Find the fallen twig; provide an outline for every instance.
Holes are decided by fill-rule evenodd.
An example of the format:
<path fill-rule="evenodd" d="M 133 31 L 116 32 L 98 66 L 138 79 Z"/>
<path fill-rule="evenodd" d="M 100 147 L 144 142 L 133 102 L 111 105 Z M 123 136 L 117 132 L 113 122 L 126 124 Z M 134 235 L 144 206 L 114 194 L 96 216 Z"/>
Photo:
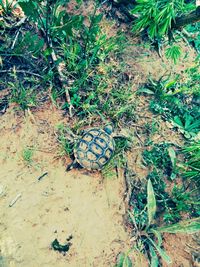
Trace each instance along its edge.
<path fill-rule="evenodd" d="M 69 93 L 68 85 L 67 81 L 62 72 L 62 71 L 64 64 L 65 63 L 60 63 L 58 66 L 58 72 L 60 76 L 60 80 L 62 84 L 64 91 L 65 89 L 65 94 L 67 102 L 69 106 L 69 114 L 71 118 L 73 116 L 72 112 L 73 106 L 71 105 L 71 101 Z"/>
<path fill-rule="evenodd" d="M 23 17 L 20 21 L 15 24 L 14 23 L 14 27 L 20 27 L 24 22 L 25 24 L 25 22 L 27 18 L 26 16 L 24 17 Z"/>
<path fill-rule="evenodd" d="M 31 71 L 21 70 L 16 70 L 10 69 L 8 70 L 0 70 L 0 73 L 6 73 L 11 72 L 22 73 L 32 75 L 37 77 L 42 78 L 42 76 L 36 73 L 30 72 Z"/>
<path fill-rule="evenodd" d="M 135 174 L 130 172 L 130 171 L 127 161 L 126 164 L 124 168 L 124 180 L 125 188 L 124 195 L 123 199 L 125 203 L 125 206 L 126 210 L 128 209 L 129 205 L 130 198 L 132 190 L 132 186 L 131 177 L 134 176 L 135 176 Z"/>
<path fill-rule="evenodd" d="M 38 177 L 38 181 L 40 181 L 44 176 L 48 175 L 48 172 L 45 172 L 45 173 Z"/>
<path fill-rule="evenodd" d="M 57 67 L 57 64 L 55 62 L 57 61 L 57 57 L 54 50 L 52 45 L 50 41 L 49 40 L 49 44 L 52 50 L 51 55 L 51 60 L 54 62 L 52 62 L 58 73 L 61 85 L 65 92 L 65 94 L 66 100 L 69 106 L 69 113 L 70 119 L 73 115 L 72 112 L 73 106 L 72 106 L 70 97 L 69 92 L 68 83 L 66 78 L 63 73 L 63 68 L 64 70 L 65 66 L 64 62 L 60 62 Z"/>
<path fill-rule="evenodd" d="M 135 133 L 135 134 L 139 140 L 142 145 L 144 144 L 143 141 L 142 141 L 140 136 L 136 130 Z"/>
<path fill-rule="evenodd" d="M 16 34 L 13 42 L 11 48 L 11 50 L 13 50 L 19 35 L 20 31 L 20 29 L 19 29 Z"/>
<path fill-rule="evenodd" d="M 21 199 L 22 194 L 20 193 L 10 202 L 9 207 L 11 207 L 17 202 L 20 197 Z"/>

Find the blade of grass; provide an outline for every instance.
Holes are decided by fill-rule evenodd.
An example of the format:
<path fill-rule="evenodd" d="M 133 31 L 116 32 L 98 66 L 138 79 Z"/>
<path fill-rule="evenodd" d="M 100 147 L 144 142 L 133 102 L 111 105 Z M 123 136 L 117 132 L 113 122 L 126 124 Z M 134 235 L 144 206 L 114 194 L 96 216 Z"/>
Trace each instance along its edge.
<path fill-rule="evenodd" d="M 152 184 L 150 179 L 148 180 L 147 191 L 147 204 L 148 220 L 148 224 L 149 226 L 152 222 L 154 218 L 156 211 L 156 202 L 155 195 Z"/>

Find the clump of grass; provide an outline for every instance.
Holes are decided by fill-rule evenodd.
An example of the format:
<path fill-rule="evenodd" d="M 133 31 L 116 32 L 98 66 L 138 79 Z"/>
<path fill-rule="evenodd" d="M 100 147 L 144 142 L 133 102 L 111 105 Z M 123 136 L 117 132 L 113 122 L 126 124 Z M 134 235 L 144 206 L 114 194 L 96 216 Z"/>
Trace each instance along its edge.
<path fill-rule="evenodd" d="M 26 164 L 31 165 L 33 161 L 33 156 L 34 152 L 32 148 L 27 148 L 29 147 L 25 148 L 24 148 L 22 152 L 22 157 Z"/>
<path fill-rule="evenodd" d="M 3 1 L 5 0 L 0 0 L 0 14 L 2 11 L 3 15 L 10 15 L 16 4 L 15 5 L 13 0 L 9 1 L 7 0 Z"/>
<path fill-rule="evenodd" d="M 126 39 L 122 33 L 118 33 L 114 36 L 108 37 L 102 28 L 103 15 L 98 11 L 100 6 L 96 3 L 93 10 L 86 19 L 81 13 L 77 15 L 66 12 L 66 8 L 62 0 L 57 0 L 49 6 L 48 1 L 44 5 L 39 1 L 35 0 L 33 1 L 20 1 L 18 3 L 28 18 L 28 23 L 26 27 L 22 25 L 23 31 L 20 31 L 14 46 L 12 41 L 12 37 L 6 27 L 3 33 L 8 35 L 0 49 L 0 55 L 4 63 L 4 68 L 13 69 L 13 73 L 21 80 L 22 75 L 15 71 L 16 65 L 18 72 L 20 67 L 24 72 L 23 79 L 27 76 L 26 71 L 30 77 L 39 76 L 41 88 L 35 87 L 35 83 L 33 79 L 28 85 L 26 80 L 16 85 L 16 80 L 13 81 L 13 75 L 6 74 L 5 81 L 3 86 L 10 82 L 12 89 L 11 101 L 18 103 L 22 109 L 26 109 L 30 106 L 38 104 L 35 99 L 39 92 L 48 87 L 52 101 L 56 104 L 58 98 L 65 97 L 68 91 L 68 100 L 65 99 L 62 109 L 67 109 L 73 107 L 73 115 L 78 117 L 81 120 L 87 118 L 92 119 L 98 116 L 101 120 L 110 118 L 116 124 L 120 121 L 128 122 L 137 119 L 134 111 L 136 103 L 129 78 L 125 73 L 124 68 L 119 62 L 119 58 L 126 44 Z M 76 13 L 80 12 L 79 11 L 80 4 L 77 0 Z M 59 77 L 61 71 L 63 77 L 67 78 L 65 82 Z M 39 31 L 43 32 L 43 36 L 38 36 Z M 55 54 L 57 59 L 54 63 L 53 54 Z M 46 21 L 45 25 L 42 21 Z M 6 54 L 3 52 L 7 50 Z"/>
<path fill-rule="evenodd" d="M 111 178 L 116 177 L 116 171 L 118 172 L 119 169 L 124 167 L 126 164 L 127 160 L 126 155 L 126 151 L 130 149 L 131 141 L 127 138 L 122 137 L 118 137 L 116 138 L 115 139 L 115 147 L 114 154 L 110 161 L 103 167 L 102 172 L 103 177 L 107 178 Z"/>
<path fill-rule="evenodd" d="M 187 185 L 177 186 L 177 179 L 181 180 L 180 179 L 181 175 L 180 169 L 178 166 L 183 164 L 182 160 L 178 158 L 177 154 L 172 147 L 168 144 L 154 144 L 152 149 L 143 151 L 143 158 L 145 163 L 149 168 L 149 173 L 146 178 L 151 180 L 157 198 L 158 204 L 158 212 L 162 214 L 163 220 L 168 223 L 176 222 L 181 220 L 183 213 L 195 218 L 198 214 L 198 200 L 196 203 L 194 200 L 197 194 L 197 189 L 192 189 Z M 172 192 L 167 191 L 167 185 L 173 186 Z M 179 150 L 179 154 L 181 153 Z"/>
<path fill-rule="evenodd" d="M 185 138 L 190 139 L 194 139 L 200 130 L 200 114 L 198 106 L 199 91 L 200 87 L 198 82 L 199 78 L 198 72 L 194 71 L 192 67 L 186 71 L 186 77 L 184 83 L 181 80 L 179 75 L 174 79 L 170 79 L 170 77 L 162 77 L 157 81 L 150 79 L 145 86 L 137 91 L 145 94 L 152 96 L 149 106 L 150 110 L 156 114 L 160 114 L 163 119 L 170 121 L 173 125 L 175 129 L 182 133 Z M 195 70 L 197 70 L 200 66 L 196 65 Z"/>
<path fill-rule="evenodd" d="M 73 153 L 73 145 L 74 143 L 73 136 L 69 136 L 69 132 L 67 131 L 67 127 L 63 124 L 59 124 L 57 127 L 58 143 L 59 141 L 61 151 L 60 152 L 60 156 L 65 156 L 63 155 L 71 156 Z"/>
<path fill-rule="evenodd" d="M 162 173 L 170 177 L 172 173 L 172 163 L 169 154 L 168 149 L 170 146 L 170 144 L 165 143 L 161 143 L 159 144 L 155 144 L 153 145 L 151 150 L 145 150 L 143 153 L 143 159 L 146 165 L 150 166 L 154 166 L 155 168 L 160 169 L 164 172 Z"/>
<path fill-rule="evenodd" d="M 37 93 L 35 90 L 35 88 L 25 88 L 23 84 L 21 82 L 13 83 L 9 82 L 10 88 L 11 86 L 11 91 L 10 102 L 13 102 L 19 105 L 19 107 L 23 110 L 27 110 L 28 108 L 35 107 L 37 104 Z"/>
<path fill-rule="evenodd" d="M 151 179 L 148 179 L 147 185 L 135 183 L 131 196 L 130 209 L 128 213 L 129 217 L 128 218 L 129 223 L 132 228 L 132 234 L 136 240 L 135 244 L 135 248 L 144 254 L 148 258 L 150 266 L 154 266 L 156 261 L 156 266 L 160 266 L 159 265 L 160 258 L 168 264 L 172 263 L 171 259 L 166 253 L 162 245 L 162 233 L 194 233 L 200 231 L 200 217 L 196 218 L 182 221 L 181 223 L 176 223 L 161 225 L 160 227 L 160 221 L 159 202 L 157 198 L 157 194 L 155 193 L 153 183 L 152 185 Z M 176 194 L 176 199 L 180 199 L 179 200 L 182 205 L 183 202 Z"/>
<path fill-rule="evenodd" d="M 183 151 L 186 159 L 185 164 L 185 168 L 186 168 L 183 174 L 184 177 L 190 180 L 191 180 L 198 185 L 200 185 L 200 141 L 196 141 L 198 142 L 194 142 L 184 147 Z"/>

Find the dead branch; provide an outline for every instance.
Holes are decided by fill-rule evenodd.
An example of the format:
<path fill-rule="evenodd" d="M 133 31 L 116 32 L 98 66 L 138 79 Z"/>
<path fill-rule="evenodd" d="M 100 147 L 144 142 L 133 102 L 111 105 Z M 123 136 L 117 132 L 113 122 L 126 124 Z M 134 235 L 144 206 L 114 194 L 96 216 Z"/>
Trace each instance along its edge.
<path fill-rule="evenodd" d="M 36 73 L 30 72 L 31 71 L 21 70 L 16 70 L 10 69 L 8 70 L 0 70 L 0 73 L 9 73 L 7 72 L 12 73 L 13 72 L 26 74 L 35 76 L 39 78 L 42 78 L 42 76 Z"/>

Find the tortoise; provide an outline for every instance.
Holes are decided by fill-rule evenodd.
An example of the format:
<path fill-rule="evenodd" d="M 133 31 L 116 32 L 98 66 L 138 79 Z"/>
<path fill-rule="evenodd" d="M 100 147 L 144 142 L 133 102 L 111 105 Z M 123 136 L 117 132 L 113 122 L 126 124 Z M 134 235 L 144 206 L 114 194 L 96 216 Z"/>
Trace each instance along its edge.
<path fill-rule="evenodd" d="M 65 169 L 68 171 L 70 170 L 78 164 L 78 165 L 89 170 L 101 170 L 109 161 L 114 154 L 115 146 L 114 138 L 113 133 L 113 128 L 111 125 L 107 125 L 103 128 L 92 128 L 85 130 L 80 138 L 76 141 L 73 149 L 74 155 L 74 161 Z"/>

